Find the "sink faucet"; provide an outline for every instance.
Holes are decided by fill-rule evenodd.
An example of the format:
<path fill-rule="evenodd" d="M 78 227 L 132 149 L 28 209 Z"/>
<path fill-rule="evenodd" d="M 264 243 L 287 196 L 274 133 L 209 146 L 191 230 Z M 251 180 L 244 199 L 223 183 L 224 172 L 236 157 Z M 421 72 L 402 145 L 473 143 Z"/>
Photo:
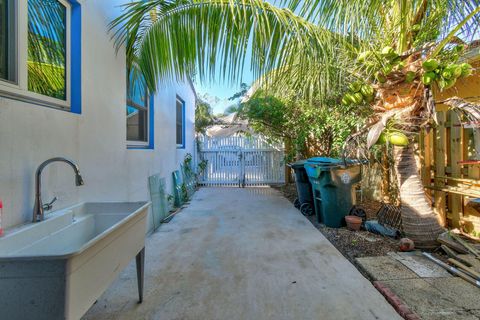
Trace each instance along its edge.
<path fill-rule="evenodd" d="M 41 175 L 44 168 L 51 163 L 56 162 L 64 162 L 70 165 L 73 169 L 75 173 L 75 180 L 76 186 L 80 186 L 84 184 L 83 180 L 78 167 L 74 162 L 68 159 L 61 157 L 57 157 L 46 160 L 36 169 L 35 184 L 35 200 L 33 212 L 33 222 L 39 222 L 44 220 L 44 210 L 50 210 L 52 207 L 54 202 L 57 200 L 56 197 L 49 203 L 45 205 L 42 203 L 41 194 Z"/>

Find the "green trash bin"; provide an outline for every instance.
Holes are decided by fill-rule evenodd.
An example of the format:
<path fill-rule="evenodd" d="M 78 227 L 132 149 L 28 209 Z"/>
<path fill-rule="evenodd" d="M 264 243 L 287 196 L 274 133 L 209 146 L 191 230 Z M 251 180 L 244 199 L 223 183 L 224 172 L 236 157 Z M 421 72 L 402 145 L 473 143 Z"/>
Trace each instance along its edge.
<path fill-rule="evenodd" d="M 292 168 L 295 174 L 295 180 L 297 192 L 298 196 L 294 203 L 295 207 L 301 211 L 303 215 L 309 216 L 314 214 L 314 209 L 313 198 L 312 187 L 305 169 L 304 165 L 306 162 L 306 160 L 301 160 L 286 165 Z"/>
<path fill-rule="evenodd" d="M 346 165 L 343 160 L 330 158 L 318 157 L 308 159 L 304 166 L 313 188 L 314 204 L 318 222 L 324 224 L 328 227 L 338 228 L 344 224 L 344 217 L 348 214 L 355 203 L 355 184 L 359 183 L 361 179 L 361 163 L 353 160 L 347 160 Z"/>

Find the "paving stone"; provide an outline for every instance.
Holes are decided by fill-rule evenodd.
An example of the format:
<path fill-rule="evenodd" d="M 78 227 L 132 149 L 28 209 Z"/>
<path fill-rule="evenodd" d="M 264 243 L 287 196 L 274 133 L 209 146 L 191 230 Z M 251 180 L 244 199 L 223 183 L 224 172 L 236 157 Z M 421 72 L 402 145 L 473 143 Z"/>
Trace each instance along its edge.
<path fill-rule="evenodd" d="M 369 276 L 372 280 L 377 281 L 403 279 L 409 279 L 418 278 L 418 276 L 404 265 L 390 257 L 386 256 L 381 256 L 379 257 L 369 257 L 357 258 L 356 260 L 361 267 Z"/>
<path fill-rule="evenodd" d="M 457 311 L 462 311 L 461 307 L 455 305 L 452 300 L 432 285 L 423 279 L 418 278 L 416 279 L 407 279 L 383 281 L 383 283 L 393 291 L 410 309 L 416 313 L 423 319 L 423 314 L 434 314 L 451 313 Z"/>
<path fill-rule="evenodd" d="M 417 274 L 417 275 L 422 278 L 447 277 L 453 277 L 446 270 L 432 261 L 421 255 L 421 252 L 394 252 L 388 253 L 389 256 L 398 261 Z"/>
<path fill-rule="evenodd" d="M 471 313 L 467 311 L 463 310 L 458 310 L 456 311 L 446 311 L 435 313 L 422 313 L 420 316 L 422 320 L 478 320 L 479 318 Z"/>
<path fill-rule="evenodd" d="M 436 288 L 441 291 L 443 295 L 447 297 L 451 300 L 458 306 L 460 306 L 466 309 L 480 309 L 480 289 L 476 287 L 462 279 L 457 277 L 452 277 L 450 278 L 436 278 L 424 279 L 429 283 Z"/>

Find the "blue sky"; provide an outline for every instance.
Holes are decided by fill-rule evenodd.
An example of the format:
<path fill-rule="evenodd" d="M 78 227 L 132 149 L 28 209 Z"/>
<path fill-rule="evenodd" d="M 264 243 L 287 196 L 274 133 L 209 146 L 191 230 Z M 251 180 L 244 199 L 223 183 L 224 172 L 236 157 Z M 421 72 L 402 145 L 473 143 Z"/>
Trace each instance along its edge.
<path fill-rule="evenodd" d="M 217 79 L 210 81 L 205 81 L 203 84 L 199 79 L 195 79 L 195 86 L 198 96 L 210 104 L 213 110 L 214 114 L 222 113 L 229 106 L 234 104 L 239 101 L 231 101 L 227 99 L 242 89 L 240 87 L 242 82 L 251 85 L 255 79 L 250 69 L 250 51 L 247 55 L 247 61 L 243 70 L 242 79 L 234 83 L 224 82 L 220 80 L 219 72 L 217 72 Z"/>
<path fill-rule="evenodd" d="M 211 106 L 213 108 L 214 114 L 221 113 L 229 106 L 239 101 L 230 101 L 227 99 L 241 90 L 240 87 L 242 82 L 250 86 L 256 79 L 254 78 L 253 74 L 250 70 L 251 52 L 251 47 L 249 46 L 246 56 L 246 61 L 242 76 L 242 80 L 232 84 L 219 81 L 218 79 L 214 82 L 201 83 L 199 79 L 195 79 L 195 87 L 199 97 L 204 98 Z M 277 3 L 275 3 L 279 7 L 285 7 Z M 274 1 L 266 1 L 269 2 L 274 3 Z M 218 100 L 214 98 L 218 96 Z M 217 72 L 217 78 L 218 76 L 219 72 Z"/>

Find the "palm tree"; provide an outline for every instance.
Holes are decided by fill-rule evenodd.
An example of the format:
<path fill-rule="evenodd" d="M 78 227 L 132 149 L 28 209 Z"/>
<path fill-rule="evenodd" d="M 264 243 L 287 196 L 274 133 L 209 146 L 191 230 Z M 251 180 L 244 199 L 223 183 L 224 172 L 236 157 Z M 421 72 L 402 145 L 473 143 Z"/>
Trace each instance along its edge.
<path fill-rule="evenodd" d="M 404 231 L 420 247 L 432 247 L 442 229 L 426 198 L 418 174 L 411 142 L 421 129 L 435 126 L 435 105 L 432 91 L 449 89 L 460 76 L 467 76 L 473 71 L 469 65 L 457 63 L 466 49 L 461 44 L 472 40 L 479 32 L 480 0 L 274 0 L 282 9 L 262 0 L 196 0 L 172 1 L 148 0 L 126 4 L 124 13 L 111 23 L 117 47 L 126 46 L 128 61 L 143 74 L 151 90 L 156 90 L 161 80 L 197 71 L 201 79 L 211 78 L 219 70 L 222 78 L 231 81 L 238 80 L 245 63 L 248 49 L 252 54 L 251 68 L 259 80 L 258 86 L 278 94 L 285 90 L 297 92 L 299 98 L 323 101 L 326 108 L 335 108 L 330 102 L 334 97 L 338 103 L 353 104 L 372 110 L 372 116 L 365 128 L 348 141 L 364 141 L 369 148 L 380 140 L 404 146 L 394 146 L 394 158 L 399 187 Z M 455 110 L 468 117 L 480 118 L 476 105 L 454 99 L 446 102 Z M 358 139 L 362 134 L 367 139 Z"/>

